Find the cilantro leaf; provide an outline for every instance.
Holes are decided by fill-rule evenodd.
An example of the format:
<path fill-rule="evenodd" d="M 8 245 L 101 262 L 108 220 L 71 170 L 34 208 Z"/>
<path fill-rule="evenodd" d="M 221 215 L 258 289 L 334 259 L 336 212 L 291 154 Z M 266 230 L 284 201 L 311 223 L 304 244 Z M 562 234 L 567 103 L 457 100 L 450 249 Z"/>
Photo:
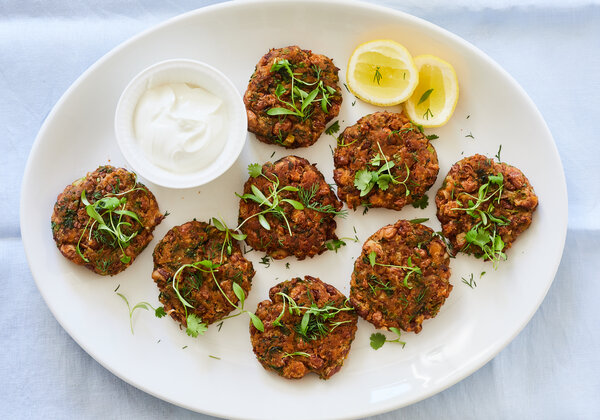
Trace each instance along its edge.
<path fill-rule="evenodd" d="M 248 171 L 249 175 L 253 178 L 255 178 L 261 175 L 262 173 L 262 167 L 261 165 L 257 163 L 253 163 L 253 164 L 248 165 Z"/>
<path fill-rule="evenodd" d="M 435 140 L 439 138 L 439 136 L 435 134 L 431 134 L 426 136 L 427 140 Z"/>
<path fill-rule="evenodd" d="M 194 314 L 189 314 L 187 317 L 187 327 L 186 331 L 187 335 L 195 338 L 199 335 L 204 335 L 208 328 L 206 324 L 202 322 L 200 318 Z"/>
<path fill-rule="evenodd" d="M 332 250 L 336 252 L 337 254 L 337 250 L 343 246 L 346 246 L 346 242 L 342 240 L 338 239 L 334 239 L 329 241 L 328 240 L 325 244 L 325 245 L 328 250 Z"/>
<path fill-rule="evenodd" d="M 415 208 L 425 209 L 428 205 L 428 197 L 427 195 L 423 195 L 422 197 L 412 203 L 412 206 Z"/>
<path fill-rule="evenodd" d="M 340 129 L 339 121 L 337 120 L 332 124 L 325 130 L 325 134 L 330 135 L 332 135 L 338 132 Z"/>
<path fill-rule="evenodd" d="M 369 193 L 375 184 L 375 183 L 379 175 L 375 172 L 372 172 L 366 169 L 361 170 L 357 171 L 355 176 L 354 185 L 361 191 L 360 195 L 361 197 Z"/>
<path fill-rule="evenodd" d="M 386 336 L 381 333 L 372 333 L 370 337 L 370 346 L 375 350 L 377 350 L 383 346 L 386 341 Z"/>
<path fill-rule="evenodd" d="M 482 228 L 477 229 L 474 227 L 466 233 L 465 240 L 469 243 L 474 244 L 482 248 L 491 240 L 490 235 Z"/>
<path fill-rule="evenodd" d="M 155 315 L 157 318 L 161 318 L 167 315 L 165 309 L 164 311 L 164 306 L 163 308 L 162 306 L 155 309 Z"/>

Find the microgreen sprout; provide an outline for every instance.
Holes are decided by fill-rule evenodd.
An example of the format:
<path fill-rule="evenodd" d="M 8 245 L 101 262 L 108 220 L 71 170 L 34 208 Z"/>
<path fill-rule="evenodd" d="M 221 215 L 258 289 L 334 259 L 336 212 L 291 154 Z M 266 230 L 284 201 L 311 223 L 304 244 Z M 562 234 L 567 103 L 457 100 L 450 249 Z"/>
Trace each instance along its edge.
<path fill-rule="evenodd" d="M 341 248 L 343 246 L 347 246 L 346 241 L 351 241 L 356 243 L 360 241 L 357 235 L 356 227 L 353 227 L 354 235 L 354 237 L 344 237 L 337 239 L 333 239 L 329 241 L 325 242 L 325 247 L 329 250 L 335 251 L 337 254 L 337 250 Z"/>
<path fill-rule="evenodd" d="M 235 194 L 240 198 L 244 200 L 250 200 L 258 203 L 259 207 L 264 207 L 264 210 L 250 216 L 240 223 L 235 230 L 239 229 L 249 220 L 254 217 L 257 217 L 260 224 L 265 230 L 270 230 L 271 227 L 264 214 L 272 213 L 280 217 L 285 221 L 289 234 L 292 235 L 291 227 L 283 208 L 281 206 L 282 202 L 290 205 L 295 209 L 300 210 L 304 210 L 304 205 L 298 201 L 291 199 L 282 199 L 280 195 L 282 191 L 298 192 L 298 187 L 289 186 L 279 187 L 280 182 L 277 176 L 273 175 L 274 179 L 269 178 L 261 172 L 258 176 L 262 176 L 270 182 L 269 192 L 266 196 L 256 185 L 252 184 L 251 189 L 252 193 L 248 193 L 243 195 Z"/>
<path fill-rule="evenodd" d="M 330 302 L 319 308 L 313 301 L 310 307 L 304 306 L 300 306 L 289 296 L 281 291 L 276 294 L 282 297 L 282 310 L 278 317 L 271 324 L 275 326 L 283 326 L 280 321 L 286 310 L 286 303 L 289 313 L 298 316 L 302 315 L 301 321 L 293 329 L 306 341 L 312 341 L 324 337 L 340 325 L 351 322 L 351 320 L 332 322 L 332 320 L 341 312 L 354 310 L 354 308 L 347 306 L 348 300 L 345 301 L 342 307 L 336 307 Z M 312 295 L 307 291 L 308 295 L 312 302 Z"/>
<path fill-rule="evenodd" d="M 463 249 L 464 251 L 471 245 L 479 246 L 483 253 L 483 257 L 492 261 L 495 269 L 500 260 L 505 260 L 507 255 L 503 252 L 505 245 L 501 237 L 497 232 L 497 227 L 509 225 L 509 221 L 504 217 L 497 217 L 493 215 L 495 208 L 494 202 L 497 206 L 501 199 L 504 187 L 504 179 L 501 172 L 496 175 L 489 175 L 486 183 L 481 185 L 478 190 L 477 197 L 467 193 L 461 193 L 468 198 L 467 203 L 468 207 L 460 207 L 451 209 L 457 211 L 464 211 L 473 218 L 479 220 L 466 234 L 465 239 L 467 243 Z M 461 200 L 456 199 L 457 203 L 462 206 Z"/>
<path fill-rule="evenodd" d="M 345 143 L 343 137 L 343 132 L 337 139 L 337 147 L 347 147 L 355 143 L 360 139 L 358 138 L 349 143 Z"/>
<path fill-rule="evenodd" d="M 304 120 L 312 114 L 313 110 L 312 106 L 313 102 L 319 102 L 322 110 L 326 113 L 328 112 L 327 106 L 331 104 L 330 97 L 336 93 L 336 89 L 324 84 L 321 78 L 321 68 L 315 65 L 312 68 L 316 76 L 315 82 L 310 83 L 297 78 L 298 74 L 293 71 L 292 64 L 286 59 L 275 60 L 270 69 L 271 73 L 283 71 L 282 75 L 288 76 L 291 81 L 290 92 L 280 83 L 277 86 L 274 93 L 278 100 L 289 108 L 278 107 L 267 109 L 267 114 L 272 116 L 279 115 L 291 115 L 296 116 Z M 310 86 L 315 86 L 309 93 L 297 86 L 299 85 Z M 290 102 L 281 98 L 288 92 L 290 96 Z"/>
<path fill-rule="evenodd" d="M 408 280 L 411 275 L 422 275 L 421 269 L 412 263 L 412 257 L 408 257 L 407 261 L 408 265 L 404 266 L 389 264 L 384 264 L 376 262 L 377 255 L 375 251 L 371 251 L 368 255 L 368 260 L 371 266 L 371 267 L 380 266 L 385 267 L 398 268 L 402 269 L 406 273 L 403 281 L 403 285 L 410 290 L 413 287 L 408 284 Z"/>
<path fill-rule="evenodd" d="M 127 235 L 123 232 L 124 228 L 132 228 L 132 223 L 123 219 L 126 215 L 143 226 L 141 221 L 136 213 L 125 209 L 127 201 L 127 197 L 117 197 L 141 188 L 134 188 L 127 191 L 119 193 L 110 194 L 92 203 L 87 199 L 85 189 L 81 193 L 81 201 L 84 205 L 89 218 L 76 245 L 76 252 L 85 262 L 89 262 L 89 259 L 85 257 L 80 247 L 82 240 L 87 230 L 90 242 L 94 231 L 95 233 L 94 238 L 113 244 L 116 243 L 119 247 L 121 251 L 121 255 L 120 259 L 122 263 L 127 264 L 131 261 L 131 257 L 126 254 L 124 249 L 129 245 L 130 241 L 138 234 L 137 230 Z M 107 241 L 103 235 L 107 235 L 110 239 Z"/>
<path fill-rule="evenodd" d="M 181 294 L 179 290 L 179 283 L 182 271 L 187 268 L 210 274 L 215 284 L 230 305 L 239 310 L 239 313 L 222 318 L 223 320 L 235 317 L 244 313 L 248 314 L 253 324 L 258 330 L 263 331 L 264 327 L 259 318 L 254 314 L 244 309 L 244 305 L 246 296 L 244 290 L 239 284 L 232 282 L 232 288 L 235 295 L 239 301 L 239 306 L 233 303 L 227 294 L 224 292 L 215 275 L 221 264 L 213 262 L 209 260 L 202 260 L 189 264 L 182 264 L 174 274 L 172 280 L 172 286 L 180 302 L 184 308 L 187 325 L 186 333 L 193 337 L 204 334 L 207 329 L 207 325 L 196 314 L 192 313 L 188 314 L 187 308 L 193 309 L 194 308 Z"/>
<path fill-rule="evenodd" d="M 416 127 L 421 133 L 424 133 L 424 129 L 423 125 L 415 123 L 415 122 L 411 120 L 412 121 L 410 121 L 412 125 Z"/>
<path fill-rule="evenodd" d="M 231 255 L 232 251 L 232 243 L 231 239 L 234 239 L 240 241 L 244 240 L 248 235 L 241 233 L 237 233 L 229 229 L 226 224 L 223 220 L 219 220 L 215 218 L 212 218 L 212 224 L 220 231 L 225 232 L 225 237 L 221 249 L 220 256 L 220 260 L 222 263 L 224 251 L 226 251 L 227 255 Z M 239 228 L 234 229 L 237 231 Z"/>
<path fill-rule="evenodd" d="M 154 310 L 155 315 L 157 318 L 161 318 L 165 316 L 166 312 L 162 306 L 155 308 L 148 302 L 139 302 L 131 308 L 128 300 L 124 295 L 120 293 L 115 291 L 117 295 L 121 297 L 126 304 L 129 312 L 130 327 L 132 335 L 134 334 L 133 323 L 132 318 L 134 313 L 136 309 Z"/>
<path fill-rule="evenodd" d="M 282 359 L 289 357 L 296 356 L 307 357 L 311 357 L 311 355 L 305 352 L 297 351 L 296 352 L 290 353 L 284 353 Z"/>
<path fill-rule="evenodd" d="M 346 241 L 358 242 L 359 241 L 357 237 L 357 236 L 353 237 L 345 237 L 337 239 L 333 239 L 326 242 L 325 243 L 326 248 L 329 250 L 335 251 L 337 254 L 337 250 L 341 248 L 342 246 L 346 246 L 347 245 Z"/>

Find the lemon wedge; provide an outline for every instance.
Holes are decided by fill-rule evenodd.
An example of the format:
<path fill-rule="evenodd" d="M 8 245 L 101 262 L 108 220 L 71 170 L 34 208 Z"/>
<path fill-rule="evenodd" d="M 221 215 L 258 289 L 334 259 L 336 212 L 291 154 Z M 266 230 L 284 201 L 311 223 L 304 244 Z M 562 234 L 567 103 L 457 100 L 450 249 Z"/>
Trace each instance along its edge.
<path fill-rule="evenodd" d="M 438 127 L 446 123 L 452 115 L 457 103 L 459 92 L 458 80 L 454 68 L 449 63 L 437 57 L 430 55 L 422 55 L 414 58 L 419 74 L 417 87 L 404 105 L 406 112 L 412 121 L 425 127 Z"/>
<path fill-rule="evenodd" d="M 375 40 L 361 44 L 354 51 L 349 60 L 346 78 L 349 90 L 357 97 L 373 105 L 384 106 L 396 105 L 407 100 L 411 95 L 417 86 L 418 80 L 418 72 L 413 59 L 411 55 L 405 47 L 395 41 L 382 39 L 384 40 Z"/>

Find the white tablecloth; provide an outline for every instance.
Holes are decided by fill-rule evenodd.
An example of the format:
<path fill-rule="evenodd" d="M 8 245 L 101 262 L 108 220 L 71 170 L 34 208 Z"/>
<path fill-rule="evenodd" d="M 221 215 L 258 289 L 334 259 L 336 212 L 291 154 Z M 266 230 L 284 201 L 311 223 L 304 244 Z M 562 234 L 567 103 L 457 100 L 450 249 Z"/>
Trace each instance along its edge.
<path fill-rule="evenodd" d="M 582 1 L 443 1 L 411 0 L 394 2 L 374 1 L 422 17 L 465 38 L 495 59 L 523 86 L 544 115 L 557 144 L 566 173 L 569 193 L 569 227 L 565 250 L 556 278 L 543 304 L 526 328 L 493 360 L 465 380 L 427 400 L 376 418 L 455 419 L 471 418 L 600 419 L 600 136 L 594 127 L 600 109 L 600 3 Z M 168 18 L 218 1 L 112 0 L 3 0 L 0 4 L 0 186 L 0 265 L 5 271 L 1 290 L 0 329 L 2 348 L 0 355 L 0 405 L 4 418 L 195 418 L 208 418 L 154 398 L 116 378 L 87 355 L 56 322 L 41 297 L 28 268 L 21 242 L 18 216 L 20 183 L 29 151 L 44 118 L 69 85 L 97 59 L 127 38 Z"/>

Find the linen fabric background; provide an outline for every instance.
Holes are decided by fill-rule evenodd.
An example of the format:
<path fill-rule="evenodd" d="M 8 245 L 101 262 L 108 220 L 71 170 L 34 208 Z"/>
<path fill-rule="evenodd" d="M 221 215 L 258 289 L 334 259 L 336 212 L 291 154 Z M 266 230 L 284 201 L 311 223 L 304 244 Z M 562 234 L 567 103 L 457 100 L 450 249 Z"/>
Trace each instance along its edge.
<path fill-rule="evenodd" d="M 564 254 L 553 285 L 531 322 L 498 356 L 463 381 L 438 394 L 414 405 L 373 417 L 380 420 L 437 418 L 600 419 L 600 217 L 600 136 L 596 127 L 600 98 L 600 2 L 577 1 L 508 0 L 406 1 L 377 0 L 371 2 L 404 11 L 432 22 L 466 39 L 492 57 L 521 84 L 543 114 L 555 139 L 565 169 L 569 195 L 569 225 Z M 30 149 L 47 113 L 76 78 L 103 55 L 128 38 L 168 18 L 219 1 L 111 0 L 3 0 L 0 4 L 0 172 L 0 265 L 4 271 L 0 315 L 0 337 L 3 350 L 0 356 L 0 404 L 5 418 L 154 419 L 205 419 L 210 418 L 161 401 L 121 381 L 86 354 L 56 322 L 39 293 L 27 265 L 20 236 L 19 217 L 20 183 Z"/>

